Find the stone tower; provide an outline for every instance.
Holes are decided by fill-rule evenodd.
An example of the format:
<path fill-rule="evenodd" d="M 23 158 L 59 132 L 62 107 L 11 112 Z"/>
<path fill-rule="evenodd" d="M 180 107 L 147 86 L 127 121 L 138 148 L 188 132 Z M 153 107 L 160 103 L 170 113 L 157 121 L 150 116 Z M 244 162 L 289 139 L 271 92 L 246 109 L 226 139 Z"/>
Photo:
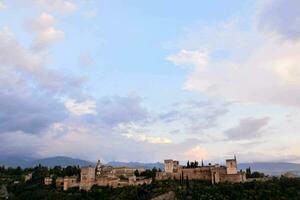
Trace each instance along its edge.
<path fill-rule="evenodd" d="M 227 174 L 236 174 L 238 173 L 237 166 L 236 156 L 234 156 L 234 159 L 230 159 L 226 160 Z"/>
<path fill-rule="evenodd" d="M 90 166 L 86 167 L 81 168 L 81 176 L 80 185 L 80 189 L 86 190 L 90 190 L 93 185 L 94 185 L 95 179 L 95 168 Z"/>
<path fill-rule="evenodd" d="M 101 164 L 100 160 L 98 160 L 96 166 L 96 176 L 100 176 L 102 172 L 102 162 Z"/>
<path fill-rule="evenodd" d="M 164 161 L 165 172 L 170 173 L 174 173 L 178 172 L 179 164 L 179 162 L 171 159 L 167 160 Z"/>

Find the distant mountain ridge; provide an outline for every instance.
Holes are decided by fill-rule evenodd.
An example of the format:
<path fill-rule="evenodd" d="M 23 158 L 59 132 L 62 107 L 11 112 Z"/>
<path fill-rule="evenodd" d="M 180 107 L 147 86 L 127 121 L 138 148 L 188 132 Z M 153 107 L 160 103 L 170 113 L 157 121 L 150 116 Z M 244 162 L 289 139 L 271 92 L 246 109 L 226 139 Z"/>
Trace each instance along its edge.
<path fill-rule="evenodd" d="M 0 155 L 0 166 L 2 165 L 10 167 L 15 167 L 19 166 L 23 168 L 36 166 L 40 164 L 43 166 L 53 167 L 56 166 L 67 166 L 71 165 L 87 166 L 92 165 L 92 166 L 96 164 L 96 161 L 94 162 L 69 157 L 65 156 L 59 156 L 44 158 L 38 159 L 27 157 L 19 157 L 15 156 L 11 157 L 1 157 Z M 111 161 L 113 162 L 108 162 L 107 165 L 110 165 L 114 167 L 143 167 L 146 169 L 151 169 L 155 167 L 158 169 L 158 168 L 163 169 L 164 167 L 163 163 L 155 162 L 157 163 L 151 163 L 129 162 L 125 162 Z"/>
<path fill-rule="evenodd" d="M 238 164 L 238 168 L 244 170 L 249 167 L 250 167 L 252 172 L 254 171 L 258 171 L 269 175 L 278 176 L 286 172 L 295 172 L 295 174 L 300 174 L 300 164 L 295 163 L 277 162 L 253 162 L 251 163 L 242 163 Z"/>
<path fill-rule="evenodd" d="M 0 165 L 3 165 L 13 167 L 21 166 L 22 168 L 31 167 L 35 166 L 39 164 L 50 167 L 59 166 L 77 165 L 82 166 L 95 165 L 96 161 L 94 162 L 63 156 L 47 157 L 49 158 L 38 159 L 27 157 L 6 157 L 0 156 Z M 265 173 L 265 174 L 277 176 L 289 171 L 294 173 L 300 175 L 300 164 L 295 163 L 277 162 L 253 162 L 251 163 L 238 163 L 238 169 L 244 170 L 249 167 L 250 167 L 252 171 L 257 171 Z M 143 167 L 146 169 L 151 169 L 154 167 L 159 168 L 163 170 L 164 168 L 163 163 L 158 162 L 152 163 L 128 162 L 111 161 L 106 164 L 116 167 Z"/>
<path fill-rule="evenodd" d="M 81 166 L 96 165 L 92 162 L 80 159 L 72 158 L 64 156 L 58 156 L 39 159 L 38 159 L 27 157 L 28 158 L 19 157 L 13 156 L 15 157 L 0 157 L 0 165 L 8 166 L 11 167 L 15 167 L 19 166 L 23 168 L 32 167 L 36 166 L 40 164 L 44 166 L 51 167 L 58 166 L 62 166 L 77 165 Z"/>
<path fill-rule="evenodd" d="M 33 161 L 29 163 L 29 166 L 35 166 L 40 164 L 44 166 L 52 167 L 57 166 L 70 166 L 75 165 L 82 166 L 95 165 L 95 163 L 88 161 L 80 159 L 73 158 L 62 156 L 55 156 L 57 157 L 52 157 L 40 159 L 33 160 Z"/>

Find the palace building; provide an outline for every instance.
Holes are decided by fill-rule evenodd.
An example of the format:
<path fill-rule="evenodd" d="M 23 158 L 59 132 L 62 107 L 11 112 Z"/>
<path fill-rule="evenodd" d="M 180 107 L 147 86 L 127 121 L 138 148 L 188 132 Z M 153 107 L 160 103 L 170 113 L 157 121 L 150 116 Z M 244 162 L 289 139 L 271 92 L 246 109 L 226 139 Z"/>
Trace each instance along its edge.
<path fill-rule="evenodd" d="M 134 173 L 137 171 L 140 173 L 144 171 L 144 168 L 117 167 L 117 168 L 108 165 L 104 165 L 99 161 L 98 160 L 96 167 L 94 167 L 90 166 L 81 168 L 80 190 L 81 189 L 86 190 L 90 190 L 92 186 L 96 185 L 98 186 L 102 186 L 121 187 L 131 185 L 137 185 L 148 184 L 152 182 L 152 179 L 146 179 L 142 177 L 136 177 Z"/>

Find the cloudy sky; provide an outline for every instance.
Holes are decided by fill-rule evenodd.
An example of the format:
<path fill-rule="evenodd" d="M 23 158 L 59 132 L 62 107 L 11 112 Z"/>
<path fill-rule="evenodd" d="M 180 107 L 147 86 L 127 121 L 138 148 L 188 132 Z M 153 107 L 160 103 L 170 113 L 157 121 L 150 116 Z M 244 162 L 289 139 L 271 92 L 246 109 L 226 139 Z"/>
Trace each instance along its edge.
<path fill-rule="evenodd" d="M 236 154 L 240 161 L 279 161 L 300 162 L 300 31 L 300 0 L 208 0 L 153 0 L 149 1 L 127 0 L 0 0 L 0 151 L 2 155 L 13 156 L 44 157 L 62 155 L 90 160 L 151 162 L 171 158 L 182 160 L 198 160 L 221 161 Z"/>

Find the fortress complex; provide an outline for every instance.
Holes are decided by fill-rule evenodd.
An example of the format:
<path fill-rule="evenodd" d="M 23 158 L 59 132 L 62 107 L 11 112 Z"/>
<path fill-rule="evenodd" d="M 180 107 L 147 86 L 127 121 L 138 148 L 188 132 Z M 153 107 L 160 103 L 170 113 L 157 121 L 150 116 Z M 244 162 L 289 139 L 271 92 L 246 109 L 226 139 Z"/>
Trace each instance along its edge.
<path fill-rule="evenodd" d="M 152 182 L 152 179 L 146 179 L 142 177 L 136 177 L 134 174 L 136 170 L 140 173 L 144 171 L 144 168 L 139 168 L 119 167 L 115 168 L 111 166 L 107 165 L 103 165 L 100 161 L 98 161 L 96 167 L 89 166 L 87 167 L 82 167 L 81 169 L 80 188 L 81 189 L 86 190 L 90 190 L 92 186 L 96 185 L 98 186 L 102 186 L 121 187 L 131 185 L 137 185 L 148 184 Z"/>
<path fill-rule="evenodd" d="M 235 156 L 234 159 L 230 159 L 226 160 L 226 166 L 222 166 L 218 164 L 204 166 L 202 161 L 202 166 L 196 166 L 192 167 L 186 166 L 180 166 L 178 161 L 170 159 L 164 161 L 164 165 L 165 169 L 163 172 L 158 172 L 156 175 L 156 180 L 174 179 L 181 180 L 185 179 L 186 180 L 206 180 L 211 181 L 213 184 L 216 183 L 229 181 L 228 182 L 246 182 L 246 176 L 245 172 L 238 171 L 237 166 L 237 161 Z"/>
<path fill-rule="evenodd" d="M 56 178 L 56 188 L 63 188 L 63 190 L 68 190 L 69 188 L 78 187 L 83 190 L 90 190 L 94 185 L 99 186 L 122 187 L 132 185 L 150 184 L 153 180 L 134 175 L 137 170 L 140 174 L 145 171 L 144 168 L 120 167 L 113 167 L 109 165 L 105 165 L 98 161 L 96 166 L 81 167 L 80 180 L 78 176 L 60 177 Z M 236 156 L 235 158 L 226 160 L 226 167 L 218 164 L 204 166 L 203 161 L 201 166 L 196 165 L 186 166 L 181 166 L 178 161 L 170 159 L 164 161 L 164 172 L 157 172 L 155 179 L 158 180 L 174 179 L 179 180 L 207 180 L 213 183 L 226 182 L 246 182 L 246 176 L 245 172 L 239 171 L 238 172 Z M 44 184 L 48 185 L 52 184 L 52 176 L 44 178 Z"/>

